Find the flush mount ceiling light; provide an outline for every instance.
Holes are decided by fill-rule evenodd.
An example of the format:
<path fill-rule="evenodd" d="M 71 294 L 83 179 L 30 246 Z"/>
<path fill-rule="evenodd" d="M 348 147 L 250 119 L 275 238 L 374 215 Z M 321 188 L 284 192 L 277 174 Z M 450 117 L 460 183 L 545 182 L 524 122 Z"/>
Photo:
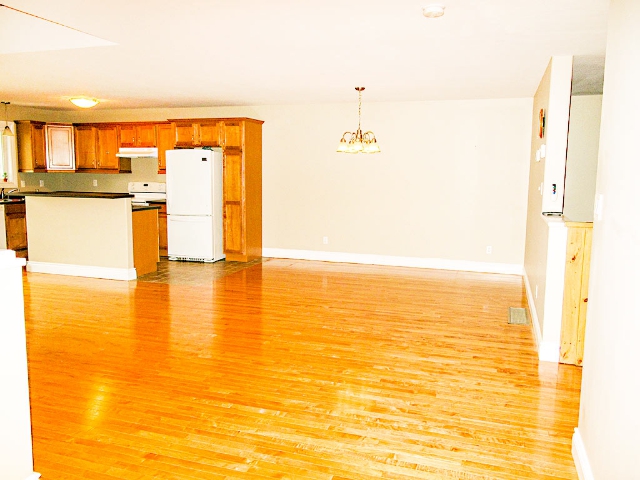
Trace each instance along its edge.
<path fill-rule="evenodd" d="M 1 102 L 5 107 L 5 127 L 3 131 L 2 136 L 15 136 L 8 125 L 7 106 L 11 103 L 9 102 Z"/>
<path fill-rule="evenodd" d="M 423 7 L 422 11 L 424 16 L 428 18 L 437 18 L 443 16 L 445 8 L 442 4 L 431 4 Z"/>
<path fill-rule="evenodd" d="M 99 103 L 98 99 L 93 98 L 81 97 L 74 97 L 69 99 L 71 103 L 72 103 L 78 107 L 83 108 L 89 108 L 93 107 Z"/>
<path fill-rule="evenodd" d="M 345 132 L 339 143 L 337 150 L 337 152 L 344 153 L 379 153 L 380 149 L 377 143 L 374 133 L 370 131 L 363 133 L 361 129 L 361 103 L 362 93 L 365 89 L 365 87 L 355 87 L 355 90 L 358 91 L 359 102 L 358 115 L 358 128 L 356 132 Z"/>

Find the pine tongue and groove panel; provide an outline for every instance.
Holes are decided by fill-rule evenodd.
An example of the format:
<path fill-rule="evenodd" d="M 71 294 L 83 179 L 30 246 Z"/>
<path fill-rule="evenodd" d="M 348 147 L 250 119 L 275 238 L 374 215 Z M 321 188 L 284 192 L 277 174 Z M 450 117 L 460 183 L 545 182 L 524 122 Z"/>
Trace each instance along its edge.
<path fill-rule="evenodd" d="M 106 479 L 434 479 L 577 479 L 571 455 L 571 436 L 577 423 L 581 371 L 576 366 L 539 364 L 530 327 L 507 325 L 507 308 L 526 305 L 520 277 L 272 259 L 211 281 L 203 269 L 203 283 L 123 282 L 32 274 L 24 275 L 35 466 L 45 479 L 87 478 Z"/>

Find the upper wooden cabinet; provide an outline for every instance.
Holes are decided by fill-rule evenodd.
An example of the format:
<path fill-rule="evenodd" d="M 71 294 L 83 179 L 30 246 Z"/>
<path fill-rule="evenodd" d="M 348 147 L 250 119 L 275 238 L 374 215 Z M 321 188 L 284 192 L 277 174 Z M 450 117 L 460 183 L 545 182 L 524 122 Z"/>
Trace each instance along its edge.
<path fill-rule="evenodd" d="M 119 126 L 116 124 L 80 124 L 75 126 L 75 137 L 76 171 L 81 172 L 108 173 L 131 173 L 131 160 L 127 158 L 120 158 L 116 156 L 119 149 Z"/>
<path fill-rule="evenodd" d="M 90 125 L 80 125 L 75 128 L 76 170 L 97 169 L 97 127 Z"/>
<path fill-rule="evenodd" d="M 166 151 L 174 148 L 174 135 L 171 123 L 165 123 L 156 125 L 158 157 L 158 173 L 166 173 Z"/>
<path fill-rule="evenodd" d="M 72 125 L 52 124 L 45 124 L 47 171 L 66 171 L 75 169 L 74 131 Z"/>
<path fill-rule="evenodd" d="M 244 121 L 227 120 L 222 123 L 222 128 L 223 136 L 222 145 L 226 148 L 234 148 L 241 149 L 243 148 L 244 134 Z"/>
<path fill-rule="evenodd" d="M 97 167 L 100 169 L 115 170 L 119 170 L 119 159 L 116 155 L 119 149 L 118 138 L 118 127 L 115 125 L 99 125 L 97 128 Z"/>
<path fill-rule="evenodd" d="M 156 126 L 152 123 L 134 123 L 128 124 L 122 123 L 118 125 L 119 133 L 119 141 L 121 147 L 156 147 Z"/>
<path fill-rule="evenodd" d="M 16 121 L 19 172 L 42 172 L 46 171 L 46 155 L 45 126 L 45 122 L 29 121 Z"/>
<path fill-rule="evenodd" d="M 220 140 L 221 132 L 221 122 L 217 119 L 185 119 L 183 120 L 171 120 L 174 134 L 174 145 L 177 147 L 193 147 L 202 146 L 217 147 L 221 146 Z"/>

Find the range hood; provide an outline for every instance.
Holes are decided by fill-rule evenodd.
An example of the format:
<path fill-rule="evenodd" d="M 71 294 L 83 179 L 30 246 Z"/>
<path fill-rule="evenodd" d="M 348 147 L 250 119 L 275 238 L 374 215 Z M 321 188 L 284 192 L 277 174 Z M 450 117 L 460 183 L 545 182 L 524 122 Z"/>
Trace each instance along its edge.
<path fill-rule="evenodd" d="M 127 148 L 121 147 L 116 155 L 117 157 L 124 158 L 158 158 L 158 148 Z"/>

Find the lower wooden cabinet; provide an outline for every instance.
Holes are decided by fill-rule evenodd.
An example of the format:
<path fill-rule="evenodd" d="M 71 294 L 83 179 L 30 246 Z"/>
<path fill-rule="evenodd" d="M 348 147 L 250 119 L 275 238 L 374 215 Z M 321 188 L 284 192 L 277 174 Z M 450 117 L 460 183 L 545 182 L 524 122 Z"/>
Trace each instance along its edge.
<path fill-rule="evenodd" d="M 132 215 L 133 250 L 134 266 L 138 277 L 153 272 L 157 271 L 158 253 L 157 240 L 158 242 L 158 213 L 157 209 L 144 209 L 142 210 L 133 210 Z"/>
<path fill-rule="evenodd" d="M 165 257 L 168 256 L 168 245 L 167 222 L 167 216 L 166 203 L 162 202 L 149 202 L 150 205 L 159 206 L 160 208 L 158 211 L 158 236 L 159 252 L 159 256 Z"/>
<path fill-rule="evenodd" d="M 7 248 L 15 251 L 17 257 L 27 258 L 28 252 L 27 227 L 26 222 L 26 207 L 24 203 L 15 203 L 13 204 L 6 204 L 2 205 L 4 212 L 4 218 L 0 220 L 4 221 L 4 228 L 6 235 L 5 242 Z"/>

